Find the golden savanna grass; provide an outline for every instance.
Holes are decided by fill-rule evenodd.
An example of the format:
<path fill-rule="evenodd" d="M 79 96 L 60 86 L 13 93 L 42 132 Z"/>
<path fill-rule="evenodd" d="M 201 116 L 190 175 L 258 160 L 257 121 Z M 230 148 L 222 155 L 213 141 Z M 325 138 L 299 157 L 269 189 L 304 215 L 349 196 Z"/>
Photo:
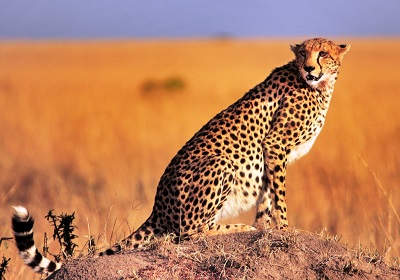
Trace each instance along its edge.
<path fill-rule="evenodd" d="M 273 68 L 284 64 L 293 58 L 288 45 L 303 39 L 285 40 L 213 40 L 191 41 L 43 42 L 0 42 L 0 225 L 0 237 L 11 236 L 10 221 L 11 205 L 25 205 L 36 219 L 35 236 L 39 249 L 43 244 L 43 232 L 53 233 L 44 218 L 48 210 L 53 209 L 58 213 L 76 213 L 80 248 L 83 249 L 87 234 L 95 235 L 99 244 L 104 245 L 124 236 L 140 225 L 150 213 L 158 180 L 167 165 L 177 151 L 203 124 L 266 77 Z M 339 43 L 350 43 L 353 47 L 344 60 L 324 129 L 309 154 L 289 168 L 287 178 L 287 192 L 289 223 L 293 227 L 314 232 L 325 228 L 332 234 L 342 235 L 342 240 L 352 246 L 377 247 L 388 259 L 400 255 L 400 193 L 398 189 L 400 182 L 400 118 L 399 39 L 347 39 L 334 39 Z M 23 267 L 11 242 L 3 242 L 1 246 L 1 255 L 12 258 L 7 279 L 33 277 L 28 268 Z M 251 212 L 229 221 L 252 223 L 255 214 Z"/>

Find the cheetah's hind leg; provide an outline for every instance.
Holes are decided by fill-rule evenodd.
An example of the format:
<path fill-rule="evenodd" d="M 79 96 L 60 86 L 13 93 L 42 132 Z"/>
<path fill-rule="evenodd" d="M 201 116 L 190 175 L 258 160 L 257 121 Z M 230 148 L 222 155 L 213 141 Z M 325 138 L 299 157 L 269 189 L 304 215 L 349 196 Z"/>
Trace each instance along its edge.
<path fill-rule="evenodd" d="M 212 224 L 205 229 L 204 232 L 207 235 L 215 235 L 232 233 L 239 232 L 253 231 L 257 229 L 256 228 L 252 226 L 244 224 Z"/>
<path fill-rule="evenodd" d="M 192 172 L 202 179 L 192 186 L 189 190 L 199 189 L 202 191 L 188 192 L 186 201 L 189 201 L 188 205 L 184 204 L 181 208 L 185 210 L 180 213 L 183 232 L 192 238 L 202 234 L 209 235 L 214 235 L 255 230 L 255 228 L 251 226 L 243 224 L 222 224 L 218 223 L 220 218 L 234 216 L 242 211 L 246 207 L 237 202 L 242 198 L 237 197 L 235 190 L 239 189 L 236 171 L 233 164 L 229 159 L 222 156 L 213 155 L 201 158 L 198 162 L 192 162 Z M 209 175 L 216 172 L 216 176 Z M 190 201 L 194 201 L 194 205 L 190 204 Z M 227 203 L 230 198 L 231 204 Z"/>

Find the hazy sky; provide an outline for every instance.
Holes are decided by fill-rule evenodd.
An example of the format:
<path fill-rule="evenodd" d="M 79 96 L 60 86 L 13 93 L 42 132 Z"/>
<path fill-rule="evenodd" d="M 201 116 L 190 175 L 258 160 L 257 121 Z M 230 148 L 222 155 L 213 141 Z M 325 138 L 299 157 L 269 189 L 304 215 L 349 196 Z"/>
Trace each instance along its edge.
<path fill-rule="evenodd" d="M 142 1 L 132 0 L 71 0 L 67 1 L 55 0 L 0 0 L 0 39 L 59 38 L 140 38 L 165 37 L 206 37 L 219 36 L 250 37 L 311 36 L 400 36 L 400 0 L 283 0 L 279 1 L 257 0 L 149 0 Z"/>

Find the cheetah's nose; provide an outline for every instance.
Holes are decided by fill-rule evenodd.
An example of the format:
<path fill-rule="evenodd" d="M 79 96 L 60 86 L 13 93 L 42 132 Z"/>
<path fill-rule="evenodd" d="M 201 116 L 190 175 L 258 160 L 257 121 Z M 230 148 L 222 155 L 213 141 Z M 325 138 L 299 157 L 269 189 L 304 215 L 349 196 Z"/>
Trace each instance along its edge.
<path fill-rule="evenodd" d="M 304 70 L 309 73 L 315 69 L 315 67 L 313 66 L 304 66 Z"/>

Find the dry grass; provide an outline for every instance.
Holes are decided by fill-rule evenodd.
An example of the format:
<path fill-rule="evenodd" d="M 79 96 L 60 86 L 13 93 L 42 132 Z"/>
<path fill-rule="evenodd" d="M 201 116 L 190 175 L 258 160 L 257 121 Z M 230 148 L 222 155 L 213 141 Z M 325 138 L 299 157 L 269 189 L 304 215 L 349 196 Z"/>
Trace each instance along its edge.
<path fill-rule="evenodd" d="M 400 268 L 388 267 L 379 254 L 369 252 L 364 249 L 351 250 L 329 237 L 301 231 L 280 231 L 272 229 L 265 231 L 256 231 L 215 236 L 201 236 L 197 239 L 176 244 L 172 244 L 168 238 L 161 238 L 154 240 L 145 249 L 104 258 L 83 258 L 75 259 L 65 264 L 60 271 L 49 277 L 54 280 L 65 279 L 94 279 L 101 275 L 106 279 L 140 279 L 220 279 L 224 280 L 233 279 L 398 279 L 400 272 Z"/>
<path fill-rule="evenodd" d="M 294 40 L 246 41 L 215 40 L 211 41 L 151 42 L 1 42 L 0 47 L 0 200 L 2 207 L 0 214 L 0 237 L 11 236 L 10 223 L 11 205 L 21 204 L 27 207 L 36 218 L 36 239 L 40 248 L 43 231 L 51 231 L 42 218 L 49 209 L 69 213 L 76 212 L 78 231 L 82 248 L 89 233 L 98 236 L 100 244 L 120 238 L 139 226 L 150 213 L 158 180 L 169 161 L 180 147 L 211 117 L 244 94 L 247 90 L 265 78 L 274 67 L 284 64 L 293 57 L 287 45 Z M 341 40 L 352 44 L 352 49 L 345 59 L 325 127 L 310 154 L 289 168 L 287 182 L 290 226 L 311 231 L 326 229 L 334 235 L 342 234 L 342 240 L 352 245 L 361 244 L 366 247 L 372 244 L 386 254 L 387 260 L 400 254 L 400 193 L 396 187 L 400 183 L 398 151 L 400 147 L 400 108 L 398 71 L 400 39 L 353 39 Z M 8 278 L 13 279 L 31 277 L 31 272 L 21 266 L 13 246 L 6 248 L 3 241 L 0 253 L 12 258 Z M 170 80 L 182 81 L 182 85 L 175 90 L 161 85 Z M 254 218 L 251 212 L 238 218 L 250 224 Z M 155 84 L 151 91 L 146 88 L 149 84 Z"/>

